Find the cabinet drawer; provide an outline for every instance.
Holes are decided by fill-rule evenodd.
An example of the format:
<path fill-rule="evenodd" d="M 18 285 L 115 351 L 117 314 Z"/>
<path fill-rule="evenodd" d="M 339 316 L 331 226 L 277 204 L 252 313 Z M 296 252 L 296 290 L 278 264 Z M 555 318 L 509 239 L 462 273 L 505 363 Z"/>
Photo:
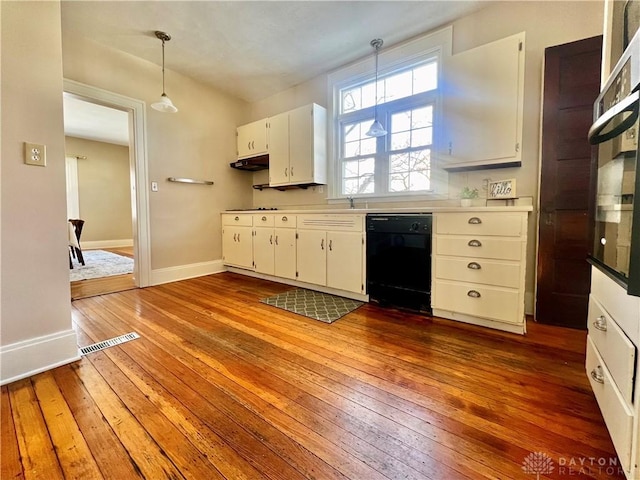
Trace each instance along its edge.
<path fill-rule="evenodd" d="M 238 226 L 252 226 L 253 224 L 252 219 L 252 215 L 246 214 L 222 214 L 222 225 L 227 226 L 235 225 Z"/>
<path fill-rule="evenodd" d="M 260 227 L 274 227 L 274 215 L 262 214 L 255 214 L 251 217 L 253 217 L 253 226 Z"/>
<path fill-rule="evenodd" d="M 302 229 L 317 230 L 348 231 L 359 232 L 363 232 L 364 215 L 342 214 L 314 214 L 306 215 L 297 215 L 297 227 Z"/>
<path fill-rule="evenodd" d="M 624 470 L 628 472 L 630 467 L 631 447 L 633 427 L 633 413 L 627 405 L 613 382 L 611 375 L 589 336 L 587 340 L 586 363 L 586 373 L 612 440 L 616 451 Z"/>
<path fill-rule="evenodd" d="M 275 226 L 279 228 L 296 228 L 296 222 L 297 218 L 296 215 L 284 214 L 276 214 L 275 217 Z"/>
<path fill-rule="evenodd" d="M 436 280 L 434 304 L 434 308 L 510 323 L 522 323 L 523 319 L 519 313 L 520 309 L 520 297 L 518 291 L 472 284 Z"/>
<path fill-rule="evenodd" d="M 589 337 L 596 347 L 601 357 L 604 361 L 624 400 L 631 406 L 633 391 L 634 370 L 636 354 L 635 347 L 616 323 L 593 296 L 590 296 L 589 303 L 588 323 Z"/>
<path fill-rule="evenodd" d="M 438 236 L 436 239 L 436 255 L 442 255 L 459 256 L 477 258 L 520 261 L 522 257 L 522 249 L 523 243 L 518 239 L 488 237 L 476 236 Z"/>
<path fill-rule="evenodd" d="M 461 234 L 507 236 L 518 237 L 523 234 L 523 216 L 520 214 L 509 214 L 494 212 L 469 212 L 467 213 L 441 213 L 436 215 L 436 233 L 441 234 Z"/>
<path fill-rule="evenodd" d="M 484 259 L 475 259 L 468 258 L 464 259 L 449 257 L 441 257 L 437 256 L 435 259 L 435 272 L 436 278 L 455 281 L 469 282 L 504 287 L 517 288 L 520 286 L 521 274 L 521 268 L 519 264 L 498 262 Z"/>

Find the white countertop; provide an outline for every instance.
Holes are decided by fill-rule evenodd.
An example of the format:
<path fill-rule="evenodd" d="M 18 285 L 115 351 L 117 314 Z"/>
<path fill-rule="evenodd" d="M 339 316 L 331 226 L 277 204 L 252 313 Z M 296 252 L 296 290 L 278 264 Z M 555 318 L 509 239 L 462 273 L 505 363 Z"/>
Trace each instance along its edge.
<path fill-rule="evenodd" d="M 230 210 L 221 213 L 234 214 L 366 214 L 371 213 L 394 214 L 427 213 L 452 212 L 532 212 L 534 208 L 530 205 L 520 205 L 518 206 L 473 206 L 469 207 L 453 206 L 439 206 L 431 207 L 427 206 L 386 208 L 365 208 L 341 209 L 335 208 L 317 209 L 313 208 L 305 209 L 288 209 L 284 208 L 276 210 Z"/>

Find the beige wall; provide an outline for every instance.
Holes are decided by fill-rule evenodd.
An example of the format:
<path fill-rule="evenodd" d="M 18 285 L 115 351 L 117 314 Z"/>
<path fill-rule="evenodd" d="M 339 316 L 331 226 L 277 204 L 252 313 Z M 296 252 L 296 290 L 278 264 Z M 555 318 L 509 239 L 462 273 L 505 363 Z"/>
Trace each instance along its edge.
<path fill-rule="evenodd" d="M 129 240 L 133 238 L 132 227 L 132 207 L 129 147 L 73 137 L 65 137 L 66 153 L 86 157 L 78 160 L 79 217 L 85 220 L 81 240 L 85 242 L 92 241 Z"/>
<path fill-rule="evenodd" d="M 525 83 L 522 166 L 517 168 L 454 173 L 449 175 L 449 198 L 456 198 L 460 189 L 465 185 L 476 187 L 486 196 L 482 189 L 483 179 L 490 178 L 494 180 L 516 177 L 519 196 L 532 197 L 533 204 L 537 205 L 539 166 L 539 155 L 542 75 L 544 48 L 602 34 L 604 5 L 601 1 L 577 2 L 548 2 L 512 1 L 492 4 L 468 16 L 453 22 L 453 54 L 524 31 L 526 32 Z M 251 120 L 255 120 L 308 103 L 315 102 L 326 107 L 329 100 L 327 74 L 251 105 Z M 322 192 L 317 188 L 306 190 L 294 190 L 282 192 L 273 190 L 253 191 L 253 206 L 327 206 L 326 191 Z M 532 312 L 532 301 L 535 282 L 535 249 L 537 234 L 537 211 L 530 215 L 527 270 L 528 311 Z M 421 204 L 437 204 L 442 202 L 421 202 Z M 395 204 L 389 203 L 375 206 L 391 206 Z M 266 175 L 260 172 L 255 175 Z"/>
<path fill-rule="evenodd" d="M 60 6 L 58 2 L 14 2 L 2 1 L 0 5 L 1 29 L 1 152 L 2 174 L 0 182 L 1 201 L 2 250 L 0 306 L 1 313 L 2 380 L 19 374 L 20 370 L 37 368 L 38 357 L 21 365 L 7 363 L 6 358 L 12 354 L 3 347 L 71 330 L 66 211 L 62 84 L 62 59 L 60 21 Z M 24 141 L 46 144 L 47 166 L 43 168 L 23 164 Z M 77 355 L 74 333 L 73 340 L 67 351 L 46 352 L 54 362 Z M 24 28 L 35 24 L 38 28 Z"/>
<path fill-rule="evenodd" d="M 226 209 L 251 206 L 251 175 L 230 168 L 229 164 L 236 157 L 235 128 L 247 120 L 248 107 L 245 103 L 225 95 L 170 70 L 170 53 L 167 51 L 166 91 L 179 109 L 175 114 L 160 113 L 150 108 L 151 103 L 157 101 L 161 92 L 161 69 L 158 65 L 92 42 L 66 34 L 63 22 L 63 61 L 65 78 L 144 101 L 147 105 L 147 142 L 150 181 L 159 182 L 159 191 L 149 193 L 151 252 L 151 268 L 158 269 L 217 260 L 221 258 L 221 239 L 220 212 Z M 215 181 L 215 186 L 177 184 L 167 182 L 167 177 L 187 177 Z M 140 41 L 156 45 L 157 40 L 140 33 Z"/>

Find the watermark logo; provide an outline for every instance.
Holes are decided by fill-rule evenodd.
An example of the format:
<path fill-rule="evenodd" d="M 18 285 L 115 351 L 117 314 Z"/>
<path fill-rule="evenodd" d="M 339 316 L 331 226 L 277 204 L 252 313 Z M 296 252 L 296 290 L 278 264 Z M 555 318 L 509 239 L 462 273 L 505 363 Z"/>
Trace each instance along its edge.
<path fill-rule="evenodd" d="M 537 480 L 540 480 L 540 474 L 546 475 L 552 473 L 554 469 L 554 463 L 551 457 L 543 452 L 532 452 L 524 458 L 522 468 L 525 474 L 535 474 Z"/>

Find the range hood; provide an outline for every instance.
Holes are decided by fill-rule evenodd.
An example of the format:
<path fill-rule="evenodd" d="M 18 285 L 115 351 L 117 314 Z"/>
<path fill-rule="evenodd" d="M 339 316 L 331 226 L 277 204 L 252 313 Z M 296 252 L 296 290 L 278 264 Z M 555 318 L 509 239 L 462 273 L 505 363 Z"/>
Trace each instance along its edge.
<path fill-rule="evenodd" d="M 269 166 L 269 155 L 265 154 L 260 156 L 242 159 L 235 161 L 230 163 L 230 166 L 237 169 L 249 171 L 257 171 L 267 169 Z"/>

